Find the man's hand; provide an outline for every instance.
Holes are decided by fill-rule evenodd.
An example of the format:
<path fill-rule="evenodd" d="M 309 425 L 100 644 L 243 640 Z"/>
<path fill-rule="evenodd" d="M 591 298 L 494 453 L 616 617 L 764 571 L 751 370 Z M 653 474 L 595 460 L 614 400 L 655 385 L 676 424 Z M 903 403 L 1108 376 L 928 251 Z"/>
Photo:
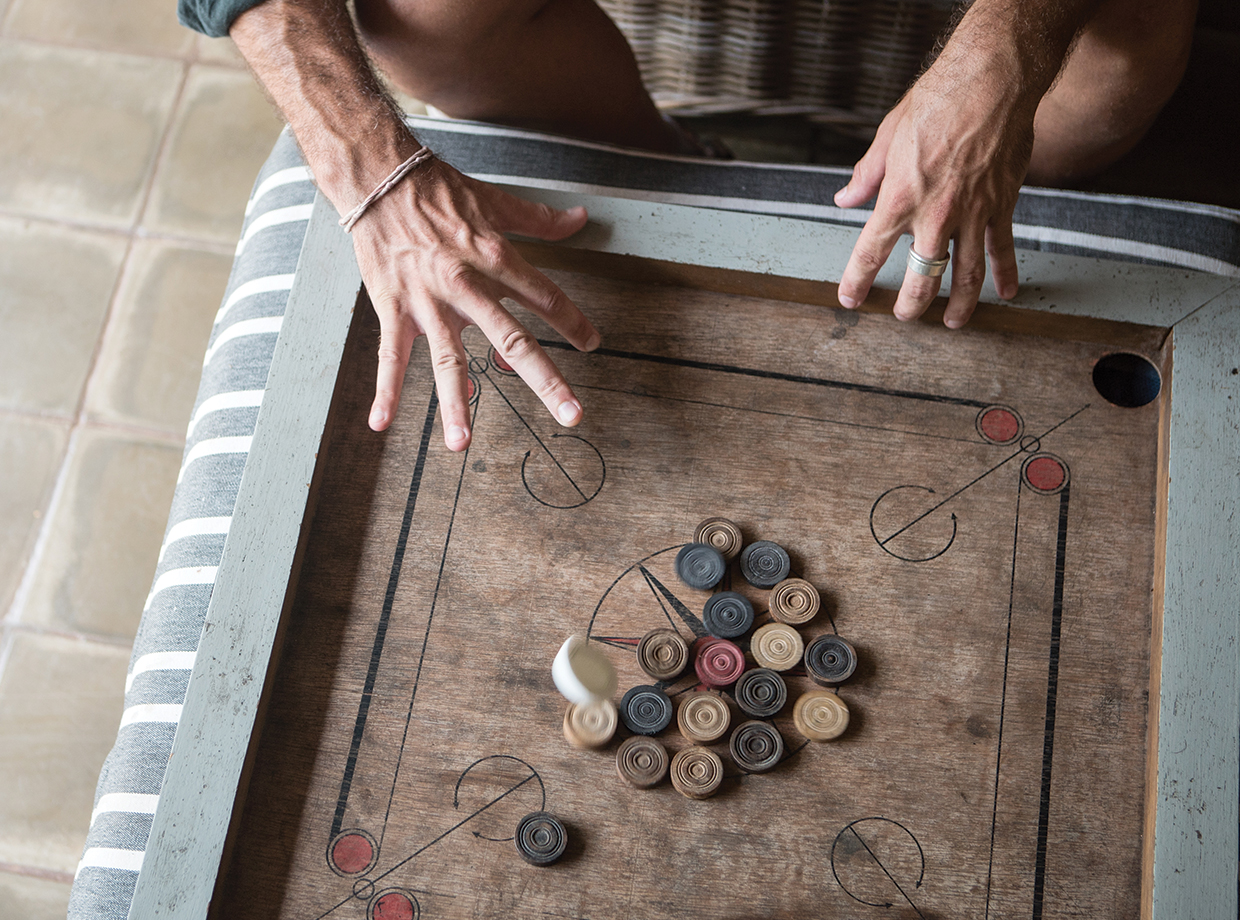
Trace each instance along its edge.
<path fill-rule="evenodd" d="M 587 220 L 584 208 L 561 211 L 521 200 L 467 177 L 439 161 L 429 161 L 372 206 L 353 229 L 359 266 L 382 327 L 376 395 L 370 414 L 370 427 L 383 431 L 394 418 L 413 341 L 419 335 L 427 335 L 444 422 L 445 442 L 451 450 L 463 450 L 470 441 L 467 358 L 461 339 L 461 330 L 475 323 L 563 426 L 576 425 L 583 412 L 569 385 L 535 339 L 501 304 L 501 298 L 510 298 L 545 320 L 578 349 L 591 350 L 599 345 L 599 335 L 578 308 L 549 280 L 527 264 L 501 234 L 509 232 L 555 241 L 580 230 Z"/>
<path fill-rule="evenodd" d="M 360 272 L 380 320 L 381 336 L 376 396 L 369 418 L 372 429 L 384 430 L 394 418 L 413 341 L 419 334 L 427 336 L 442 411 L 446 446 L 463 451 L 470 443 L 467 358 L 460 336 L 465 325 L 477 324 L 499 353 L 529 385 L 561 424 L 576 425 L 582 417 L 582 406 L 537 341 L 500 303 L 507 297 L 541 317 L 579 349 L 597 348 L 599 336 L 584 315 L 554 284 L 522 260 L 502 234 L 510 232 L 554 241 L 580 230 L 587 218 L 583 208 L 561 211 L 519 200 L 433 159 L 417 167 L 362 215 L 352 230 Z M 320 190 L 345 214 L 420 147 L 376 78 L 360 48 L 343 0 L 266 0 L 237 18 L 229 33 L 254 72 L 288 120 Z"/>
<path fill-rule="evenodd" d="M 839 303 L 853 309 L 865 299 L 876 276 L 905 233 L 912 233 L 914 252 L 930 261 L 951 254 L 952 284 L 943 322 L 954 329 L 965 324 L 975 309 L 985 277 L 987 254 L 998 295 L 1006 300 L 1016 295 L 1018 278 L 1011 219 L 1033 147 L 1033 127 L 1036 108 L 1062 66 L 1073 36 L 1096 5 L 1095 0 L 1023 0 L 976 0 L 939 57 L 881 123 L 874 142 L 856 166 L 849 184 L 835 196 L 838 207 L 853 208 L 877 195 L 875 209 L 854 248 L 839 285 Z M 920 274 L 907 269 L 893 312 L 905 321 L 920 316 L 939 292 L 941 279 Z"/>

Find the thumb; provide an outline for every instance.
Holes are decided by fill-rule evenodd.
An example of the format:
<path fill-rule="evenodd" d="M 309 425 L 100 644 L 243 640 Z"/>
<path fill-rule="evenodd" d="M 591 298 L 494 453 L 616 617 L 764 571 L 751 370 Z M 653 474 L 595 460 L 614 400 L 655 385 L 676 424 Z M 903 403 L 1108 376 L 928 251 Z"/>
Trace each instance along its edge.
<path fill-rule="evenodd" d="M 862 158 L 857 162 L 847 185 L 836 193 L 833 200 L 839 208 L 851 208 L 862 204 L 877 195 L 885 174 L 886 152 L 886 143 L 879 144 L 882 139 L 881 133 L 875 140 Z"/>
<path fill-rule="evenodd" d="M 561 240 L 581 230 L 589 218 L 585 208 L 580 206 L 562 210 L 501 193 L 500 200 L 493 202 L 496 225 L 501 232 L 509 232 L 544 240 Z"/>

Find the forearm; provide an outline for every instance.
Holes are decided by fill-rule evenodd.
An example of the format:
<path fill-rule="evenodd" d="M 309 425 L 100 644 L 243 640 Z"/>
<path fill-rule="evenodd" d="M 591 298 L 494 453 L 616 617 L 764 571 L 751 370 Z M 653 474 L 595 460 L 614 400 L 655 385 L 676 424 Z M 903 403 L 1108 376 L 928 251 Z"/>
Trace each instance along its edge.
<path fill-rule="evenodd" d="M 319 187 L 342 213 L 356 204 L 419 146 L 363 54 L 343 0 L 267 0 L 238 17 L 229 32 L 244 58 L 289 123 Z"/>

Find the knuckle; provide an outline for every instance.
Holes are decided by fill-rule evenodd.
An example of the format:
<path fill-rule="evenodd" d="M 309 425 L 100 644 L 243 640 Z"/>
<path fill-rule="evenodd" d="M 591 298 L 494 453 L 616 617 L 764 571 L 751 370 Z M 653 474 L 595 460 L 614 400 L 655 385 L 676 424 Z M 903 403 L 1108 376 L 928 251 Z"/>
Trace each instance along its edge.
<path fill-rule="evenodd" d="M 980 290 L 985 280 L 985 269 L 977 266 L 966 266 L 953 271 L 953 287 L 964 290 L 971 291 Z"/>
<path fill-rule="evenodd" d="M 533 335 L 522 326 L 515 326 L 504 333 L 497 344 L 500 353 L 508 362 L 520 361 L 537 353 L 539 347 Z"/>
<path fill-rule="evenodd" d="M 886 260 L 880 252 L 868 246 L 859 243 L 853 251 L 853 256 L 858 267 L 868 274 L 877 273 L 882 267 Z"/>
<path fill-rule="evenodd" d="M 458 354 L 450 350 L 444 350 L 432 356 L 433 371 L 437 376 L 442 373 L 452 374 L 465 371 L 466 365 Z"/>
<path fill-rule="evenodd" d="M 483 268 L 492 270 L 500 268 L 508 261 L 508 243 L 500 236 L 485 235 L 478 238 L 475 242 L 480 264 Z"/>

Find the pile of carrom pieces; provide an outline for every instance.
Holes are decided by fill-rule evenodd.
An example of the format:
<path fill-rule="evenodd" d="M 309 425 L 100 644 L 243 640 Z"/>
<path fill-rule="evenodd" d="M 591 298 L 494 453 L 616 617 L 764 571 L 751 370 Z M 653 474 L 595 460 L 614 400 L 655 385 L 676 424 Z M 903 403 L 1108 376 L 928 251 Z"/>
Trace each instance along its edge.
<path fill-rule="evenodd" d="M 834 689 L 854 674 L 858 657 L 853 645 L 831 632 L 806 641 L 799 630 L 814 619 L 822 604 L 818 590 L 806 580 L 791 576 L 791 558 L 779 544 L 762 540 L 744 545 L 740 529 L 730 520 L 717 517 L 705 520 L 675 558 L 676 575 L 689 587 L 712 592 L 704 604 L 701 620 L 707 634 L 689 642 L 673 627 L 650 630 L 635 649 L 639 666 L 656 683 L 628 688 L 617 707 L 612 701 L 616 677 L 602 653 L 578 636 L 572 653 L 580 672 L 579 682 L 593 682 L 595 693 L 555 681 L 570 702 L 563 721 L 564 737 L 577 748 L 601 748 L 610 743 L 621 723 L 632 734 L 617 749 L 616 766 L 620 778 L 636 788 L 653 788 L 669 775 L 673 787 L 688 798 L 706 798 L 717 792 L 724 775 L 724 756 L 707 746 L 723 740 L 733 723 L 733 704 L 748 718 L 732 728 L 725 754 L 746 774 L 771 771 L 785 755 L 784 738 L 771 720 L 785 711 L 789 698 L 787 679 L 808 676 L 818 687 L 801 692 L 793 704 L 794 729 L 812 742 L 835 740 L 847 729 L 850 710 Z M 750 586 L 766 593 L 766 611 L 758 613 L 747 595 L 731 590 L 715 591 L 733 563 Z M 691 666 L 699 683 L 675 705 L 665 690 Z M 656 736 L 674 724 L 690 745 L 672 756 Z M 755 622 L 770 619 L 755 630 Z"/>

